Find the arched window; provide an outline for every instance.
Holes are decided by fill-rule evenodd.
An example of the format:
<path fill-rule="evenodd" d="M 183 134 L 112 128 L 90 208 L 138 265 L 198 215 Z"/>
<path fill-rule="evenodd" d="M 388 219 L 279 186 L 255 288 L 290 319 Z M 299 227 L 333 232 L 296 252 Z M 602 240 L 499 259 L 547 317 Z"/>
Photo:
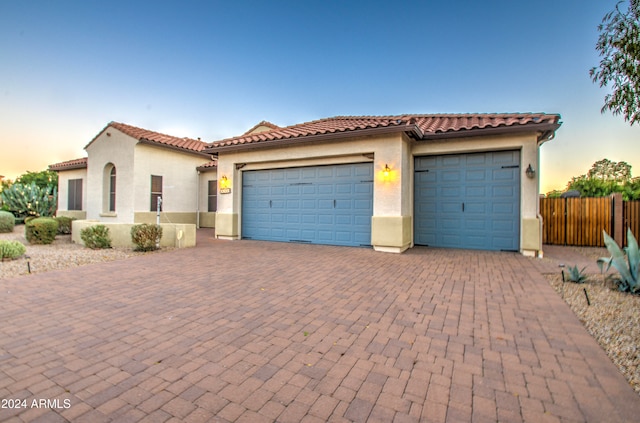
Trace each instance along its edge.
<path fill-rule="evenodd" d="M 114 212 L 116 209 L 116 169 L 114 165 L 111 169 L 109 176 L 109 211 Z"/>
<path fill-rule="evenodd" d="M 116 166 L 112 163 L 107 163 L 103 169 L 102 194 L 102 213 L 115 213 L 116 209 Z"/>

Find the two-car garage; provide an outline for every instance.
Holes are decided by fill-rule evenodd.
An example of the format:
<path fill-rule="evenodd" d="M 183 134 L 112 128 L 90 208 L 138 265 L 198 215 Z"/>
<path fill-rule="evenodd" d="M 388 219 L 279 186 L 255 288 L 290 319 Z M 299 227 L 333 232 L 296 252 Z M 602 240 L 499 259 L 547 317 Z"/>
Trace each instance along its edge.
<path fill-rule="evenodd" d="M 520 151 L 501 151 L 476 153 L 415 157 L 414 168 L 414 244 L 438 247 L 483 249 L 490 250 L 519 250 L 520 202 Z M 371 220 L 373 213 L 374 180 L 372 163 L 347 164 L 244 171 L 242 181 L 242 237 L 248 239 L 353 246 L 369 246 L 371 242 Z"/>

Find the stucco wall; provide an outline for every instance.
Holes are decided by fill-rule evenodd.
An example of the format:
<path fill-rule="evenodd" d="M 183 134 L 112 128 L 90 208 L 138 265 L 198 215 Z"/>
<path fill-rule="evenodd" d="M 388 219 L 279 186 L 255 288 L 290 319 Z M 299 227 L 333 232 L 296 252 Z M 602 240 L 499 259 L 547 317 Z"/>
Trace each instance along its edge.
<path fill-rule="evenodd" d="M 170 149 L 143 144 L 135 145 L 134 178 L 133 182 L 135 191 L 134 212 L 149 212 L 151 204 L 151 175 L 162 176 L 163 180 L 162 195 L 163 199 L 162 210 L 168 212 L 189 212 L 195 214 L 197 205 L 198 185 L 198 176 L 196 167 L 206 162 L 208 158 L 201 155 L 189 154 Z"/>
<path fill-rule="evenodd" d="M 82 179 L 82 211 L 86 211 L 87 207 L 87 168 L 75 169 L 58 171 L 58 203 L 57 208 L 58 212 L 67 211 L 68 209 L 68 181 L 75 179 Z"/>
<path fill-rule="evenodd" d="M 116 129 L 108 127 L 90 144 L 86 148 L 88 155 L 87 182 L 87 218 L 108 222 L 117 222 L 130 223 L 134 221 L 134 148 L 137 141 Z M 105 194 L 105 166 L 110 163 L 116 167 L 116 212 L 108 212 L 108 198 Z"/>
<path fill-rule="evenodd" d="M 134 248 L 135 246 L 131 240 L 131 228 L 135 225 L 124 223 L 110 223 L 88 220 L 77 220 L 72 222 L 72 242 L 82 245 L 84 244 L 81 238 L 81 231 L 88 227 L 100 224 L 106 226 L 109 230 L 112 247 L 117 247 Z M 196 229 L 194 224 L 161 224 L 163 235 L 160 242 L 160 247 L 167 247 L 186 248 L 196 246 Z"/>

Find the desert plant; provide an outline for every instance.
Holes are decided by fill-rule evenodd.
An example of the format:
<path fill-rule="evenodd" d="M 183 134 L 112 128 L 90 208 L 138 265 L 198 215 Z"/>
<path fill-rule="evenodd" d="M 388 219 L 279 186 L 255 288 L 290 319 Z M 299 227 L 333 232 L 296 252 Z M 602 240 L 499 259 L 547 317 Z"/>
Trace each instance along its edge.
<path fill-rule="evenodd" d="M 149 251 L 156 250 L 162 237 L 163 233 L 162 227 L 160 225 L 143 223 L 145 224 L 134 225 L 131 230 L 132 241 L 135 245 L 135 251 Z"/>
<path fill-rule="evenodd" d="M 0 233 L 6 233 L 14 231 L 15 222 L 15 218 L 13 214 L 9 212 L 5 211 L 0 211 Z"/>
<path fill-rule="evenodd" d="M 54 219 L 50 217 L 39 217 L 25 222 L 25 236 L 28 242 L 34 244 L 50 244 L 53 242 L 58 231 L 58 222 Z"/>
<path fill-rule="evenodd" d="M 65 216 L 58 216 L 55 218 L 59 225 L 58 229 L 58 233 L 61 234 L 71 234 L 72 230 L 72 221 L 76 219 Z"/>
<path fill-rule="evenodd" d="M 582 283 L 586 282 L 587 276 L 583 273 L 586 268 L 585 266 L 583 269 L 579 270 L 576 264 L 574 267 L 569 266 L 568 269 L 568 280 L 572 282 L 578 283 Z"/>
<path fill-rule="evenodd" d="M 0 193 L 4 207 L 13 212 L 18 216 L 51 216 L 55 213 L 57 202 L 57 188 L 50 186 L 43 188 L 34 182 L 24 185 L 19 183 L 15 183 Z"/>
<path fill-rule="evenodd" d="M 18 241 L 12 240 L 0 240 L 0 260 L 4 261 L 6 259 L 13 259 L 17 258 L 21 256 L 26 252 L 26 248 L 23 244 Z"/>
<path fill-rule="evenodd" d="M 81 230 L 81 238 L 85 246 L 92 249 L 100 249 L 111 248 L 111 242 L 110 231 L 106 226 L 102 225 L 94 225 Z"/>
<path fill-rule="evenodd" d="M 620 275 L 615 280 L 620 291 L 628 291 L 634 293 L 640 292 L 639 268 L 640 266 L 640 253 L 637 241 L 630 228 L 627 232 L 627 240 L 628 246 L 624 248 L 624 252 L 610 236 L 603 230 L 605 244 L 612 257 L 600 257 L 597 262 L 602 273 L 605 263 L 606 265 L 605 273 L 613 265 Z"/>

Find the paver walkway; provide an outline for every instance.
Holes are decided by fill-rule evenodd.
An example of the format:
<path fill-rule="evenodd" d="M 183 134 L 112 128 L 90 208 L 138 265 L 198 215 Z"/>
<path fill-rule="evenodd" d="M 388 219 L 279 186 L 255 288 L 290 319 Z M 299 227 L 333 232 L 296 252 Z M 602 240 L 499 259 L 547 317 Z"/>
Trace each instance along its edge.
<path fill-rule="evenodd" d="M 594 340 L 540 274 L 540 263 L 517 254 L 417 248 L 400 255 L 379 253 L 366 249 L 244 241 L 236 242 L 201 239 L 194 248 L 0 281 L 0 421 L 72 422 L 322 422 L 326 421 L 417 422 L 606 422 L 639 421 L 640 400 Z"/>

